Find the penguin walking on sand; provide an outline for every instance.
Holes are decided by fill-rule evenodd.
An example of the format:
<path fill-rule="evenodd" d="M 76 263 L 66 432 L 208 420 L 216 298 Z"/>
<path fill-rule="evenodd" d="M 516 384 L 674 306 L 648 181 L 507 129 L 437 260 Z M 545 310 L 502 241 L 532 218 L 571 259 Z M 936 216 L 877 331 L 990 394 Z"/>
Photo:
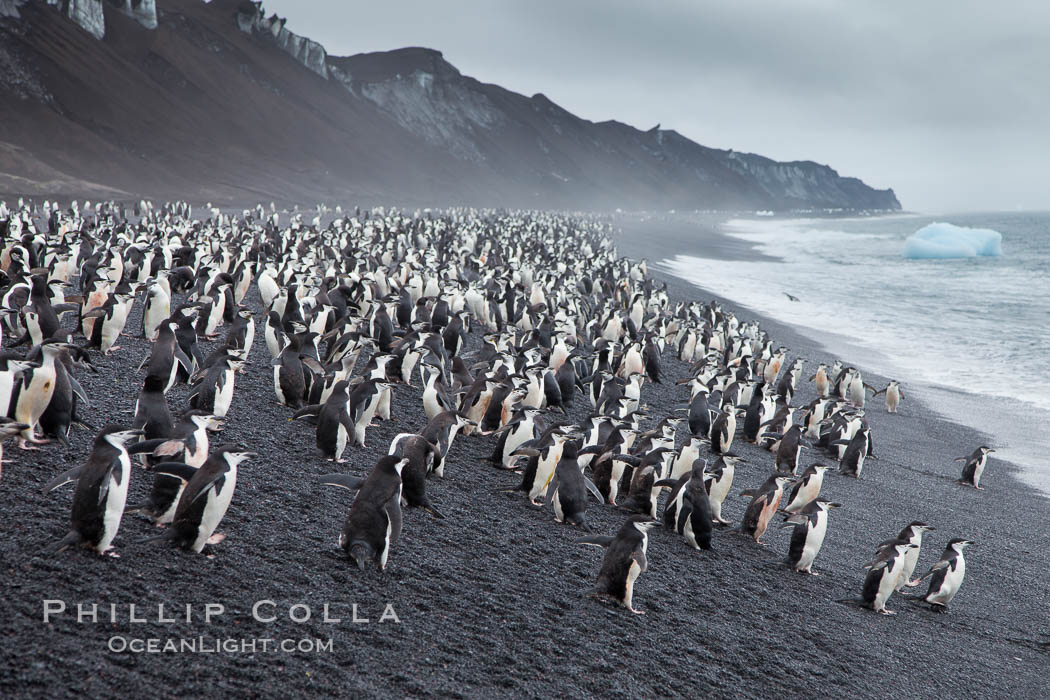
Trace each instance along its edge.
<path fill-rule="evenodd" d="M 983 490 L 979 483 L 987 463 L 987 455 L 996 452 L 995 449 L 985 446 L 980 446 L 968 457 L 955 458 L 955 461 L 961 461 L 965 462 L 959 483 L 971 486 L 978 490 Z"/>
<path fill-rule="evenodd" d="M 897 536 L 896 540 L 905 540 L 916 546 L 907 550 L 904 556 L 905 560 L 900 573 L 900 577 L 894 590 L 901 591 L 905 586 L 914 587 L 919 585 L 919 579 L 910 580 L 918 561 L 923 534 L 936 528 L 919 521 L 914 521 L 904 528 Z"/>
<path fill-rule="evenodd" d="M 165 534 L 150 539 L 169 539 L 185 549 L 191 549 L 198 553 L 203 552 L 206 546 L 217 544 L 225 539 L 225 535 L 215 532 L 230 505 L 236 485 L 239 465 L 246 460 L 257 455 L 236 445 L 223 445 L 215 450 L 200 468 L 195 471 L 183 490 L 176 507 L 171 526 Z"/>
<path fill-rule="evenodd" d="M 27 426 L 22 432 L 18 442 L 20 449 L 33 450 L 39 449 L 27 443 L 43 444 L 47 442 L 46 438 L 37 438 L 34 433 L 55 392 L 57 381 L 57 371 L 56 364 L 62 351 L 70 346 L 64 343 L 47 343 L 41 346 L 42 359 L 39 365 L 25 369 L 22 375 L 22 382 L 14 404 L 12 417 L 18 422 Z M 9 404 L 8 411 L 12 410 Z"/>
<path fill-rule="evenodd" d="M 648 531 L 658 523 L 644 515 L 632 515 L 614 536 L 594 536 L 582 539 L 580 543 L 600 546 L 606 548 L 593 596 L 610 598 L 617 601 L 634 614 L 644 614 L 644 611 L 635 609 L 632 604 L 635 581 L 648 567 L 646 554 L 648 539 Z"/>
<path fill-rule="evenodd" d="M 839 472 L 844 475 L 860 479 L 864 464 L 866 458 L 877 459 L 873 452 L 870 428 L 864 424 L 853 436 L 851 440 L 838 440 L 831 443 L 835 445 L 846 445 L 840 460 Z"/>
<path fill-rule="evenodd" d="M 153 467 L 154 479 L 147 501 L 125 507 L 125 514 L 136 514 L 141 515 L 152 521 L 158 527 L 162 527 L 172 522 L 180 498 L 186 485 L 197 471 L 197 467 L 181 462 L 160 462 Z"/>
<path fill-rule="evenodd" d="M 694 549 L 712 550 L 711 544 L 714 518 L 709 497 L 705 485 L 705 459 L 696 459 L 693 464 L 691 471 L 676 478 L 657 481 L 653 486 L 666 486 L 672 489 L 663 513 L 663 523 L 665 528 L 675 531 L 684 537 Z"/>
<path fill-rule="evenodd" d="M 886 602 L 895 590 L 905 563 L 905 553 L 916 546 L 906 540 L 892 540 L 881 545 L 875 559 L 864 567 L 868 570 L 865 580 L 861 600 L 862 604 L 881 614 L 888 615 L 897 614 L 886 607 Z"/>
<path fill-rule="evenodd" d="M 342 455 L 355 430 L 355 425 L 348 408 L 350 396 L 349 382 L 345 379 L 337 382 L 325 403 L 318 405 L 311 405 L 297 411 L 293 416 L 292 420 L 311 416 L 316 418 L 316 445 L 327 460 L 339 463 L 345 462 Z"/>
<path fill-rule="evenodd" d="M 761 538 L 767 529 L 771 518 L 777 510 L 785 485 L 791 482 L 791 478 L 774 472 L 758 489 L 744 491 L 741 495 L 752 499 L 745 512 L 739 531 L 751 537 L 762 546 Z"/>
<path fill-rule="evenodd" d="M 787 523 L 782 527 L 794 527 L 789 547 L 788 563 L 796 572 L 817 575 L 812 569 L 812 565 L 822 546 L 826 534 L 829 509 L 841 507 L 841 504 L 820 499 L 809 503 L 799 511 L 787 518 Z"/>
<path fill-rule="evenodd" d="M 348 515 L 339 538 L 339 545 L 362 571 L 370 561 L 374 561 L 381 572 L 385 569 L 390 553 L 400 535 L 402 524 L 401 495 L 403 486 L 401 474 L 408 461 L 405 457 L 388 456 L 380 458 L 366 479 L 322 477 L 324 483 L 357 490 L 357 495 Z"/>
<path fill-rule="evenodd" d="M 392 440 L 388 453 L 391 456 L 407 458 L 408 462 L 402 470 L 402 501 L 406 506 L 422 508 L 438 519 L 445 518 L 431 503 L 426 494 L 426 481 L 438 452 L 439 448 L 418 434 L 403 433 L 398 435 Z"/>
<path fill-rule="evenodd" d="M 801 512 L 811 503 L 817 500 L 820 494 L 825 473 L 829 470 L 828 466 L 818 463 L 808 466 L 790 493 L 788 499 L 788 504 L 784 507 L 783 511 L 790 516 Z"/>
<path fill-rule="evenodd" d="M 566 442 L 547 491 L 546 504 L 553 505 L 556 521 L 577 525 L 585 530 L 590 531 L 585 515 L 588 491 L 600 502 L 604 502 L 604 497 L 593 482 L 585 476 L 578 462 L 578 441 L 572 440 Z"/>
<path fill-rule="evenodd" d="M 182 349 L 177 339 L 176 332 L 180 327 L 176 321 L 168 321 L 160 325 L 157 330 L 157 338 L 154 342 L 150 355 L 140 364 L 139 369 L 146 367 L 148 375 L 159 377 L 165 381 L 163 391 L 165 395 L 176 382 L 181 371 L 187 377 L 193 373 L 194 362 Z"/>
<path fill-rule="evenodd" d="M 900 383 L 896 380 L 891 380 L 885 388 L 876 392 L 873 396 L 877 396 L 884 393 L 886 397 L 886 407 L 888 413 L 897 414 L 900 402 L 905 398 L 901 389 Z"/>
<path fill-rule="evenodd" d="M 729 525 L 731 522 L 722 517 L 722 506 L 730 491 L 735 475 L 735 466 L 744 460 L 732 453 L 727 453 L 720 456 L 713 465 L 708 468 L 705 474 L 705 485 L 708 491 L 713 521 L 720 525 Z"/>
<path fill-rule="evenodd" d="M 736 428 L 736 409 L 730 406 L 726 411 L 718 412 L 716 417 L 711 425 L 710 433 L 711 449 L 717 454 L 724 454 L 730 451 L 735 436 Z"/>
<path fill-rule="evenodd" d="M 234 393 L 236 372 L 244 365 L 243 359 L 233 354 L 241 351 L 235 350 L 225 353 L 210 366 L 203 369 L 192 378 L 193 382 L 188 398 L 190 406 L 195 409 L 207 411 L 219 418 L 225 417 L 230 407 Z"/>
<path fill-rule="evenodd" d="M 764 433 L 763 437 L 776 436 L 779 441 L 775 456 L 775 468 L 779 471 L 785 471 L 793 474 L 797 473 L 799 459 L 803 445 L 803 426 L 799 424 L 793 424 L 782 434 Z"/>
<path fill-rule="evenodd" d="M 963 551 L 966 547 L 975 544 L 974 541 L 961 538 L 955 538 L 950 541 L 941 557 L 921 579 L 930 578 L 929 590 L 923 600 L 928 603 L 938 612 L 947 613 L 949 605 L 957 593 L 962 584 L 966 570 L 966 564 Z"/>
<path fill-rule="evenodd" d="M 124 512 L 131 472 L 131 463 L 126 443 L 142 435 L 142 429 L 129 429 L 112 424 L 105 427 L 96 438 L 90 455 L 86 463 L 64 473 L 44 486 L 45 493 L 65 483 L 76 481 L 72 510 L 72 530 L 48 551 L 57 553 L 70 546 L 79 544 L 90 547 L 100 554 L 118 555 L 110 551 Z"/>
<path fill-rule="evenodd" d="M 815 383 L 818 398 L 827 398 L 830 393 L 830 387 L 831 383 L 828 374 L 828 367 L 826 363 L 821 362 L 818 367 L 814 375 L 810 377 L 810 381 Z"/>

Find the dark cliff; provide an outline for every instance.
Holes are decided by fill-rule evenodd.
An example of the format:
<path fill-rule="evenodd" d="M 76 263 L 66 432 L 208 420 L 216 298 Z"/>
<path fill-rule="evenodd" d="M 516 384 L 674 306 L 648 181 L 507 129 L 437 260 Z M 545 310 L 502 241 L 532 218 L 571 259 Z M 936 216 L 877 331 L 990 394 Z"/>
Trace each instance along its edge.
<path fill-rule="evenodd" d="M 642 131 L 615 121 L 595 123 L 579 118 L 539 94 L 529 97 L 463 75 L 435 50 L 414 48 L 345 57 L 329 56 L 323 46 L 288 30 L 285 19 L 266 15 L 260 3 L 217 0 L 207 5 L 196 0 L 36 2 L 0 1 L 0 192 L 44 195 L 187 197 L 218 202 L 254 201 L 261 198 L 305 202 L 318 200 L 602 209 L 900 209 L 892 190 L 877 190 L 811 161 L 780 163 L 757 155 L 707 148 L 669 130 Z"/>

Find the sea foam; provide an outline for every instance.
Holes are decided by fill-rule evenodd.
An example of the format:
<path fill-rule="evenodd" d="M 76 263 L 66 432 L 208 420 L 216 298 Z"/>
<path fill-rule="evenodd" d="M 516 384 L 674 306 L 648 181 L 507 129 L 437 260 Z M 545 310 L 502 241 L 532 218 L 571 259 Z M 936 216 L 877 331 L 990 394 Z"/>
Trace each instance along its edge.
<path fill-rule="evenodd" d="M 969 258 L 981 256 L 997 257 L 1002 255 L 1001 243 L 1002 235 L 997 231 L 990 229 L 962 227 L 942 222 L 934 222 L 923 227 L 907 238 L 902 253 L 903 257 L 917 259 L 946 258 Z"/>

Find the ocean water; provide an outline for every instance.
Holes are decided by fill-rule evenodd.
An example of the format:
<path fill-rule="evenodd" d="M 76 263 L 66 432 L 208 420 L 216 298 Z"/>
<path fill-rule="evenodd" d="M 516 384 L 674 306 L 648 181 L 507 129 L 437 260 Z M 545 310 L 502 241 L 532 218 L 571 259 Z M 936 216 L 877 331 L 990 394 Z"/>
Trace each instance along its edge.
<path fill-rule="evenodd" d="M 861 219 L 736 219 L 723 224 L 723 232 L 746 241 L 774 261 L 731 261 L 703 259 L 703 251 L 662 261 L 665 270 L 759 312 L 801 328 L 839 358 L 903 382 L 905 397 L 915 396 L 947 418 L 985 432 L 1001 458 L 1022 466 L 1021 478 L 1050 494 L 1050 213 L 989 213 L 929 216 L 904 215 Z M 903 256 L 906 238 L 934 221 L 1001 232 L 1002 256 L 943 259 L 912 259 Z"/>

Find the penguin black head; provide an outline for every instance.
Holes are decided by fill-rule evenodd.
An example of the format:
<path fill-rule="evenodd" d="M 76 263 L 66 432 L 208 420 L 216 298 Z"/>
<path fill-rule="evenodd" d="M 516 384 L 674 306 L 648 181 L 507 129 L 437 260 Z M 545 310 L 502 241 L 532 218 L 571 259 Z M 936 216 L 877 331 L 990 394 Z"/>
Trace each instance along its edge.
<path fill-rule="evenodd" d="M 367 563 L 375 559 L 375 551 L 373 546 L 366 541 L 356 540 L 351 542 L 347 548 L 347 553 L 355 562 L 361 571 L 365 570 Z"/>
<path fill-rule="evenodd" d="M 629 517 L 625 525 L 632 526 L 638 530 L 639 532 L 646 533 L 652 528 L 659 525 L 660 522 L 644 514 L 637 514 Z"/>
<path fill-rule="evenodd" d="M 125 444 L 145 434 L 143 429 L 130 429 L 118 424 L 108 424 L 100 431 L 95 440 L 94 445 L 96 448 L 108 443 L 113 446 L 121 447 Z"/>

